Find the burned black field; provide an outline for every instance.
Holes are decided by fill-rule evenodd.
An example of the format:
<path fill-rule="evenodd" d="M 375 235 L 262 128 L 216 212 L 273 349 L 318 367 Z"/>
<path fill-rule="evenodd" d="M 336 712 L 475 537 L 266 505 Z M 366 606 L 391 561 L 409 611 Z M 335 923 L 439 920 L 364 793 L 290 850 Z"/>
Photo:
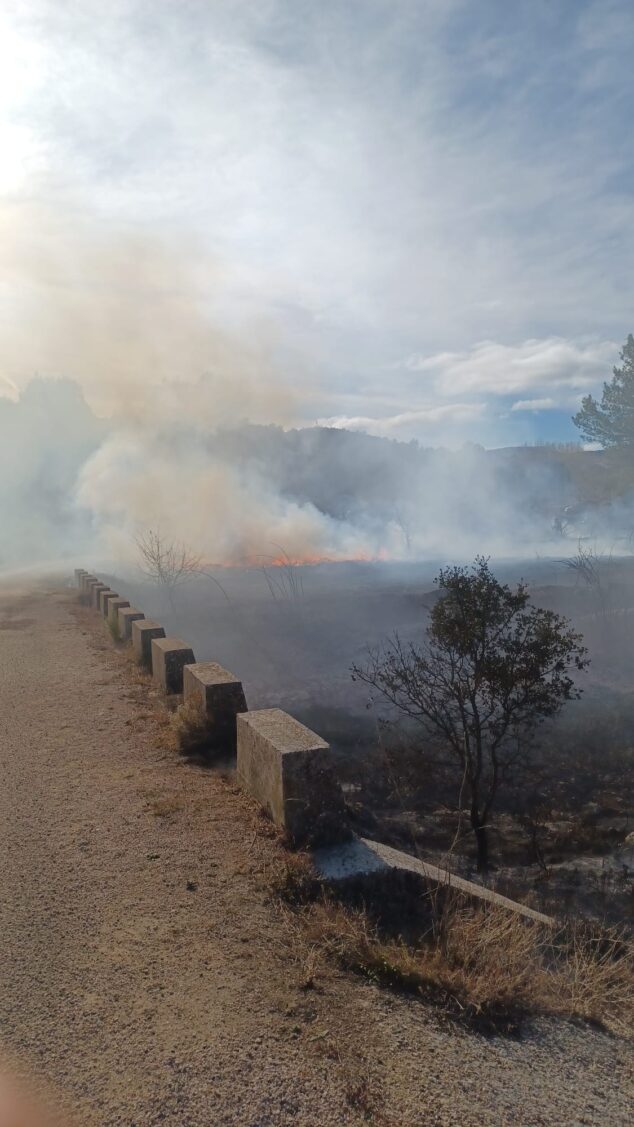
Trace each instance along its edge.
<path fill-rule="evenodd" d="M 352 680 L 351 667 L 363 663 L 369 648 L 379 646 L 397 632 L 403 640 L 423 641 L 429 608 L 438 595 L 433 582 L 438 563 L 402 564 L 356 562 L 268 568 L 218 568 L 181 586 L 171 598 L 136 574 L 110 574 L 111 583 L 135 605 L 193 646 L 197 660 L 216 660 L 242 678 L 250 708 L 281 707 L 331 742 L 353 821 L 365 833 L 473 875 L 474 846 L 458 812 L 459 781 L 431 741 L 370 694 L 367 686 Z M 496 575 L 512 584 L 522 578 L 529 584 L 533 603 L 565 615 L 583 635 L 592 663 L 577 679 L 583 695 L 539 731 L 528 777 L 507 789 L 492 822 L 493 871 L 489 879 L 497 888 L 559 913 L 582 911 L 614 921 L 626 920 L 633 908 L 634 887 L 634 559 L 604 554 L 583 562 L 573 548 L 569 557 L 495 562 Z"/>

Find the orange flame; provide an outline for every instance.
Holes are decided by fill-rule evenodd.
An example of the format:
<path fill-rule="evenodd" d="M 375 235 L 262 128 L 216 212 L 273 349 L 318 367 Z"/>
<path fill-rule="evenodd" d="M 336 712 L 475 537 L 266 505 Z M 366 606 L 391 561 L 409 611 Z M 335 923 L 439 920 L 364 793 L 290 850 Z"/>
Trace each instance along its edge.
<path fill-rule="evenodd" d="M 230 561 L 225 561 L 211 565 L 216 567 L 231 568 L 307 567 L 330 563 L 373 562 L 386 561 L 389 557 L 386 549 L 382 548 L 374 553 L 361 551 L 353 554 L 345 554 L 325 555 L 308 552 L 297 555 L 291 555 L 284 553 L 276 555 L 268 555 L 264 553 L 250 553 Z"/>

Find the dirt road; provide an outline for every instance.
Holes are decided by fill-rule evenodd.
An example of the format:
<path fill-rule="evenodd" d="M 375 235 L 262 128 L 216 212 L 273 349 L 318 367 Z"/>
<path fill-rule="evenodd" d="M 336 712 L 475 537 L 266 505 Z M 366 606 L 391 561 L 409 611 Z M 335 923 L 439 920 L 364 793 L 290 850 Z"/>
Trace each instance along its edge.
<path fill-rule="evenodd" d="M 258 833 L 248 806 L 230 783 L 161 749 L 156 740 L 159 702 L 113 649 L 102 622 L 88 612 L 76 614 L 74 592 L 33 585 L 28 590 L 0 587 L 0 1044 L 2 1051 L 69 1104 L 79 1125 L 303 1127 L 369 1123 L 406 1127 L 420 1124 L 505 1125 L 625 1124 L 630 1121 L 631 1049 L 605 1034 L 564 1024 L 540 1023 L 521 1041 L 485 1039 L 442 1022 L 432 1009 L 331 971 L 319 977 L 316 989 L 304 990 L 306 952 L 294 950 L 283 914 L 267 894 L 265 874 L 277 846 Z"/>

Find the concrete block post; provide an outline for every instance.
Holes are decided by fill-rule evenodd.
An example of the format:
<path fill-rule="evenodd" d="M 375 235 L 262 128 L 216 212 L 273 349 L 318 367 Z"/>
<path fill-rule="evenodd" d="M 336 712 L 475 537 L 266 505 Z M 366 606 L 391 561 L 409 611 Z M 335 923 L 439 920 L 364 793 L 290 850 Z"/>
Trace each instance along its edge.
<path fill-rule="evenodd" d="M 130 606 L 124 606 L 119 608 L 118 615 L 118 623 L 120 636 L 123 641 L 130 641 L 132 636 L 132 625 L 134 621 L 142 620 L 146 617 L 143 613 Z"/>
<path fill-rule="evenodd" d="M 85 573 L 80 580 L 80 601 L 85 604 L 88 600 L 88 589 L 91 582 L 98 582 L 97 577 L 89 573 Z"/>
<path fill-rule="evenodd" d="M 121 598 L 110 599 L 108 603 L 107 616 L 109 625 L 113 628 L 119 630 L 119 621 L 118 614 L 120 609 L 129 607 L 129 600 Z"/>
<path fill-rule="evenodd" d="M 195 657 L 192 649 L 179 638 L 153 638 L 151 645 L 152 674 L 156 683 L 168 694 L 183 692 L 183 672 L 185 665 L 195 663 Z"/>
<path fill-rule="evenodd" d="M 99 600 L 99 595 L 102 590 L 108 590 L 108 585 L 101 582 L 91 583 L 89 590 L 89 602 L 92 607 L 97 608 Z"/>
<path fill-rule="evenodd" d="M 239 782 L 268 812 L 276 824 L 285 829 L 296 844 L 322 845 L 344 840 L 350 836 L 346 823 L 343 795 L 334 773 L 328 743 L 280 709 L 267 709 L 237 715 L 237 770 Z"/>
<path fill-rule="evenodd" d="M 199 704 L 206 717 L 209 743 L 210 748 L 226 751 L 227 755 L 236 755 L 236 715 L 248 711 L 242 684 L 234 675 L 215 662 L 200 662 L 185 665 L 183 676 L 183 692 L 185 704 Z"/>
<path fill-rule="evenodd" d="M 109 588 L 108 588 L 100 592 L 99 597 L 99 606 L 104 618 L 107 618 L 108 612 L 108 604 L 110 600 L 119 598 L 118 593 Z"/>
<path fill-rule="evenodd" d="M 80 568 L 74 569 L 75 581 L 76 586 L 79 587 L 80 585 L 81 576 L 87 574 L 84 568 Z"/>
<path fill-rule="evenodd" d="M 154 639 L 165 638 L 164 628 L 154 621 L 144 619 L 132 622 L 132 629 L 131 636 L 134 653 L 139 664 L 144 665 L 152 673 L 152 661 L 151 644 Z"/>
<path fill-rule="evenodd" d="M 104 608 L 101 604 L 101 595 L 106 591 L 111 591 L 111 587 L 108 587 L 108 583 L 99 583 L 99 589 L 92 596 L 92 600 L 93 604 L 101 614 L 104 613 Z"/>

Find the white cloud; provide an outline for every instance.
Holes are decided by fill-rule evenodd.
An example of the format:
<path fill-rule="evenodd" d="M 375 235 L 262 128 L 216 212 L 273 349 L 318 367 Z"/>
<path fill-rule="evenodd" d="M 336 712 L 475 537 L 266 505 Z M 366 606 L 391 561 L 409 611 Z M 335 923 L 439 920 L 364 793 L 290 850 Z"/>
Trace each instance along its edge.
<path fill-rule="evenodd" d="M 476 420 L 484 414 L 485 405 L 480 403 L 453 403 L 426 407 L 403 411 L 397 414 L 381 417 L 342 415 L 318 420 L 316 425 L 341 429 L 359 430 L 372 435 L 399 438 L 416 436 L 422 433 L 429 439 L 430 428 L 437 432 L 438 425 L 442 424 L 448 429 Z"/>
<path fill-rule="evenodd" d="M 634 225 L 630 152 L 627 145 L 632 20 L 628 0 L 580 0 L 556 20 L 549 5 L 518 5 L 501 26 L 497 1 L 483 0 L 475 21 L 465 0 L 309 4 L 307 0 L 212 0 L 179 5 L 170 0 L 94 0 L 62 5 L 56 0 L 5 0 L 0 31 L 9 65 L 8 98 L 0 101 L 0 187 L 26 183 L 28 198 L 49 207 L 61 198 L 79 212 L 90 206 L 97 219 L 195 243 L 224 269 L 206 296 L 207 305 L 251 335 L 253 321 L 276 320 L 280 339 L 309 359 L 295 378 L 310 384 L 319 369 L 336 392 L 322 413 L 336 415 L 336 395 L 384 373 L 389 357 L 414 353 L 402 374 L 391 372 L 397 417 L 455 398 L 467 402 L 480 396 L 563 400 L 564 392 L 593 390 L 609 372 L 615 348 L 631 326 Z M 90 279 L 78 276 L 75 290 L 83 307 L 94 295 Z M 100 316 L 102 295 L 94 292 L 95 320 Z M 597 343 L 578 343 L 586 332 L 597 335 Z M 398 432 L 413 423 L 385 423 Z"/>
<path fill-rule="evenodd" d="M 537 411 L 553 409 L 560 405 L 552 398 L 550 397 L 523 400 L 519 400 L 512 404 L 511 411 Z"/>
<path fill-rule="evenodd" d="M 524 392 L 547 393 L 533 396 L 514 405 L 515 410 L 524 410 L 528 402 L 529 408 L 567 406 L 574 401 L 574 393 L 584 393 L 597 387 L 610 373 L 611 367 L 618 355 L 618 346 L 612 341 L 577 341 L 551 337 L 543 339 L 530 339 L 514 346 L 488 340 L 481 342 L 468 351 L 439 353 L 428 357 L 414 354 L 404 361 L 403 367 L 410 372 L 424 373 L 437 394 L 445 398 L 468 394 L 495 396 L 511 396 Z"/>

